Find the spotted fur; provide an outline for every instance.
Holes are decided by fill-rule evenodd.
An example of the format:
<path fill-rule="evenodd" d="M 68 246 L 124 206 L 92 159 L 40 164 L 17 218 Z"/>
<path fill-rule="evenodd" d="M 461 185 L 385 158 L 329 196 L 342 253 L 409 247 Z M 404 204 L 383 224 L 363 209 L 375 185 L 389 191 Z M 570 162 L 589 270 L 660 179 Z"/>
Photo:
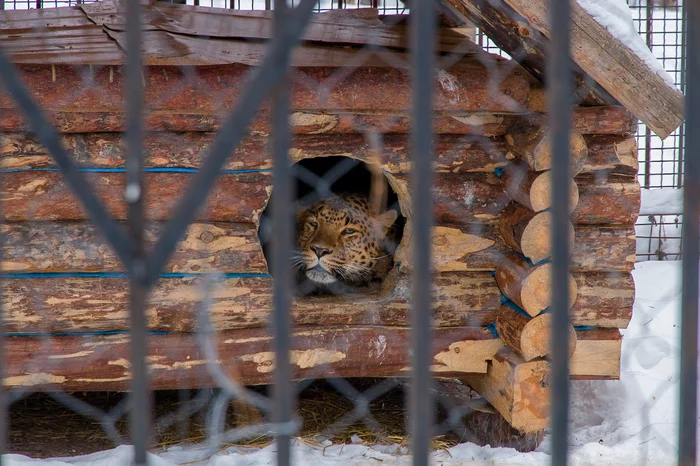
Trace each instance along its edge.
<path fill-rule="evenodd" d="M 398 217 L 396 210 L 391 210 L 376 216 L 371 215 L 367 198 L 356 194 L 336 195 L 324 199 L 298 213 L 297 220 L 298 229 L 296 242 L 297 252 L 294 258 L 294 263 L 307 287 L 334 292 L 340 286 L 353 288 L 366 286 L 371 282 L 383 279 L 393 263 L 392 253 L 393 248 L 387 248 L 385 242 L 387 234 Z"/>

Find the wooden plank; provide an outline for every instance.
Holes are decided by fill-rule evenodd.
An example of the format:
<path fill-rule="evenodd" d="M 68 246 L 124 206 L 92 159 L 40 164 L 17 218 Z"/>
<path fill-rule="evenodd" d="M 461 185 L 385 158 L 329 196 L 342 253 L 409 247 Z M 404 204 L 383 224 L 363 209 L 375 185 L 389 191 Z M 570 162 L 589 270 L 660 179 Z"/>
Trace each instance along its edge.
<path fill-rule="evenodd" d="M 10 222 L 40 220 L 84 220 L 88 218 L 62 174 L 58 172 L 30 172 L 6 173 L 0 195 L 4 204 L 3 219 Z M 235 222 L 255 222 L 265 206 L 272 181 L 270 174 L 252 173 L 225 174 L 218 177 L 205 205 L 197 214 L 196 221 Z M 145 177 L 145 209 L 147 218 L 153 220 L 165 220 L 170 217 L 177 201 L 191 181 L 192 175 L 187 173 L 148 173 Z M 124 182 L 124 173 L 85 173 L 86 177 L 97 195 L 101 198 L 106 209 L 118 220 L 126 220 L 126 204 L 123 200 Z"/>
<path fill-rule="evenodd" d="M 36 223 L 5 223 L 0 228 L 4 237 L 2 270 L 8 272 L 41 272 L 122 272 L 124 268 L 116 255 L 91 222 L 41 222 Z M 223 223 L 217 224 L 195 223 L 190 225 L 163 271 L 169 273 L 267 273 L 267 267 L 255 225 L 251 223 Z M 144 237 L 147 249 L 152 247 L 162 231 L 162 224 L 147 224 Z"/>
<path fill-rule="evenodd" d="M 636 178 L 588 175 L 576 177 L 576 182 L 579 187 L 579 203 L 572 215 L 572 222 L 576 224 L 633 224 L 637 221 L 641 205 L 641 187 Z"/>
<path fill-rule="evenodd" d="M 549 361 L 538 359 L 526 362 L 505 346 L 491 359 L 486 375 L 470 375 L 463 379 L 482 396 L 516 429 L 522 432 L 534 432 L 548 427 L 550 411 L 550 388 L 551 378 Z M 575 350 L 570 361 L 570 375 L 572 379 L 618 379 L 620 374 L 621 338 L 619 329 L 595 329 L 576 332 L 577 341 Z"/>
<path fill-rule="evenodd" d="M 442 4 L 447 6 L 454 12 L 478 26 L 498 47 L 510 55 L 534 77 L 541 82 L 545 81 L 547 50 L 547 38 L 504 2 L 495 2 L 479 0 L 440 0 Z M 575 95 L 586 104 L 615 103 L 615 99 L 596 83 L 587 78 L 586 74 L 576 63 L 572 63 L 572 70 L 575 81 Z"/>
<path fill-rule="evenodd" d="M 575 379 L 592 379 L 599 380 L 604 379 L 617 380 L 620 376 L 620 369 L 622 337 L 618 329 L 593 329 L 577 332 L 577 349 L 570 360 L 571 376 Z"/>
<path fill-rule="evenodd" d="M 572 269 L 589 270 L 606 270 L 609 265 L 617 264 L 616 270 L 631 270 L 635 255 L 631 246 L 637 238 L 632 225 L 619 226 L 613 225 L 576 225 L 572 232 L 571 243 Z M 535 213 L 514 202 L 504 209 L 499 224 L 499 230 L 506 244 L 517 252 L 523 253 L 531 262 L 536 263 L 548 258 L 551 252 L 549 234 L 551 220 L 549 212 Z"/>
<path fill-rule="evenodd" d="M 668 83 L 626 45 L 617 39 L 578 4 L 574 2 L 571 8 L 571 54 L 573 61 L 631 112 L 646 124 L 663 140 L 683 122 L 683 95 L 676 87 Z M 550 24 L 549 3 L 545 0 L 505 0 L 506 3 L 527 20 L 530 25 L 546 36 L 550 37 Z"/>
<path fill-rule="evenodd" d="M 128 330 L 128 284 L 126 278 L 112 278 L 69 275 L 46 278 L 13 275 L 3 280 L 2 289 L 8 303 L 6 331 L 23 333 Z M 406 326 L 410 321 L 410 281 L 407 274 L 388 279 L 385 292 L 332 297 L 299 297 L 294 299 L 292 313 L 295 324 L 312 326 L 361 325 Z M 434 282 L 434 325 L 438 327 L 481 326 L 494 322 L 500 302 L 500 292 L 489 272 L 437 273 Z M 268 276 L 238 276 L 220 279 L 213 283 L 211 317 L 214 326 L 219 330 L 256 328 L 267 326 L 273 307 L 273 280 Z M 190 332 L 198 329 L 197 320 L 204 298 L 203 277 L 186 276 L 181 278 L 162 278 L 150 296 L 146 322 L 150 330 L 177 332 Z"/>
<path fill-rule="evenodd" d="M 382 135 L 376 148 L 363 134 L 349 133 L 340 138 L 335 134 L 299 134 L 294 138 L 290 152 L 291 160 L 327 156 L 349 156 L 367 161 L 376 156 L 388 172 L 410 172 L 412 165 L 408 151 L 409 143 L 407 134 L 387 133 Z M 435 137 L 435 157 L 433 165 L 436 172 L 454 173 L 491 172 L 510 163 L 508 151 L 502 138 L 489 138 L 477 135 L 440 134 Z M 204 132 L 166 133 L 147 133 L 144 142 L 145 166 L 156 168 L 176 167 L 187 168 L 199 168 L 211 147 L 215 133 Z M 86 167 L 111 168 L 125 167 L 125 142 L 124 133 L 92 133 L 62 134 L 61 139 L 64 146 L 77 162 Z M 587 135 L 585 138 L 589 148 L 589 154 L 582 173 L 606 173 L 630 176 L 637 175 L 636 141 L 633 137 Z M 39 144 L 33 135 L 26 133 L 2 133 L 0 137 L 0 166 L 10 169 L 43 168 L 56 166 L 47 150 Z M 267 170 L 272 168 L 268 145 L 269 138 L 263 135 L 253 134 L 243 139 L 228 159 L 224 170 Z M 322 121 L 317 121 L 318 128 L 322 128 Z"/>
<path fill-rule="evenodd" d="M 265 42 L 272 39 L 272 11 L 244 11 L 221 8 L 199 8 L 194 6 L 169 4 L 161 2 L 151 5 L 146 15 L 145 30 L 157 30 L 203 38 L 213 37 L 229 39 L 252 39 Z M 377 8 L 363 8 L 361 9 L 333 10 L 312 16 L 302 38 L 304 43 L 323 43 L 331 45 L 350 45 L 361 46 L 370 44 L 388 48 L 404 50 L 408 48 L 408 35 L 405 27 L 392 27 L 383 23 L 379 18 Z M 108 25 L 110 30 L 125 31 L 124 10 L 114 1 L 104 1 L 97 4 L 85 4 L 80 7 L 94 23 L 100 25 Z M 465 43 L 465 37 L 449 29 L 439 28 L 437 35 L 437 49 L 442 52 L 448 52 L 458 47 L 459 53 L 476 53 L 477 45 Z M 146 55 L 154 51 L 145 50 Z"/>
<path fill-rule="evenodd" d="M 6 174 L 0 195 L 4 203 L 3 216 L 8 222 L 87 220 L 87 216 L 61 173 L 52 171 L 21 171 Z M 508 201 L 500 181 L 494 173 L 475 173 L 462 175 L 442 174 L 436 175 L 434 191 L 435 201 L 434 210 L 437 221 L 444 223 L 467 224 L 477 222 L 495 221 Z M 272 188 L 271 173 L 244 173 L 222 174 L 218 177 L 205 205 L 197 214 L 195 221 L 257 223 L 260 215 L 265 207 Z M 185 191 L 192 179 L 192 173 L 148 172 L 145 177 L 146 203 L 145 207 L 147 219 L 161 221 L 169 218 L 178 199 Z M 85 173 L 87 179 L 110 213 L 118 220 L 126 220 L 126 205 L 122 198 L 124 190 L 124 173 L 100 172 L 96 173 Z M 393 188 L 404 199 L 408 199 L 408 174 L 387 175 Z M 409 205 L 402 201 L 402 208 L 409 209 Z"/>
<path fill-rule="evenodd" d="M 577 298 L 571 310 L 573 325 L 584 326 L 626 328 L 632 316 L 635 294 L 635 285 L 632 273 L 628 272 L 594 272 L 592 273 L 574 273 L 573 276 L 577 283 Z"/>
<path fill-rule="evenodd" d="M 312 110 L 294 111 L 290 117 L 291 130 L 296 134 L 353 134 L 366 132 L 387 133 L 409 133 L 411 126 L 411 119 L 407 112 L 385 112 L 381 111 L 369 113 L 358 110 L 353 113 L 348 113 L 336 110 L 320 111 Z M 461 112 L 457 114 L 446 112 L 436 112 L 433 122 L 436 134 L 453 134 L 480 135 L 488 137 L 504 134 L 507 128 L 516 118 L 516 114 Z M 118 111 L 98 111 L 76 110 L 54 111 L 45 109 L 49 121 L 54 124 L 60 133 L 89 133 L 122 132 L 126 130 L 126 114 Z M 211 132 L 219 130 L 225 117 L 223 113 L 198 113 L 188 112 L 184 110 L 163 113 L 147 113 L 144 117 L 144 127 L 150 132 Z M 19 111 L 8 109 L 3 112 L 3 119 L 0 119 L 0 129 L 4 132 L 20 132 L 31 131 Z M 267 134 L 271 131 L 269 109 L 260 109 L 250 124 L 250 133 Z M 617 121 L 603 126 L 586 118 L 578 123 L 582 130 L 613 132 L 621 125 Z"/>
<path fill-rule="evenodd" d="M 4 223 L 1 230 L 5 237 L 2 268 L 7 271 L 40 273 L 51 272 L 121 272 L 122 268 L 115 254 L 91 224 L 83 222 Z M 267 265 L 263 258 L 257 238 L 257 229 L 253 223 L 219 223 L 215 224 L 195 223 L 187 231 L 166 268 L 165 272 L 190 273 L 267 273 Z M 433 231 L 433 258 L 435 270 L 439 272 L 460 272 L 495 271 L 505 256 L 512 254 L 512 249 L 504 243 L 495 225 L 473 224 L 464 226 L 436 226 Z M 612 278 L 617 273 L 630 271 L 634 263 L 635 242 L 634 229 L 630 227 L 578 227 L 572 252 L 572 272 L 612 272 Z M 403 239 L 394 259 L 402 270 L 411 270 L 410 241 L 410 230 L 405 230 Z M 151 245 L 161 225 L 149 224 L 146 230 L 146 241 Z"/>
<path fill-rule="evenodd" d="M 320 110 L 306 109 L 293 112 L 290 119 L 291 129 L 295 134 L 347 134 L 371 132 L 382 133 L 410 133 L 411 117 L 405 111 L 376 111 L 371 113 L 360 110 L 349 113 L 336 110 Z M 500 112 L 446 112 L 434 112 L 433 122 L 435 134 L 453 134 L 476 135 L 489 137 L 503 135 L 509 126 L 517 119 L 519 115 Z M 125 112 L 76 109 L 56 110 L 45 109 L 49 121 L 54 124 L 60 133 L 89 133 L 124 132 L 126 127 Z M 574 107 L 572 116 L 574 129 L 582 134 L 629 135 L 636 132 L 637 121 L 620 107 Z M 144 126 L 148 131 L 169 132 L 211 132 L 219 129 L 224 118 L 223 113 L 202 113 L 188 112 L 184 110 L 144 114 Z M 22 132 L 31 131 L 20 112 L 6 108 L 0 121 L 0 129 L 4 132 Z M 251 133 L 269 134 L 269 109 L 261 108 L 252 120 L 250 128 Z"/>
<path fill-rule="evenodd" d="M 525 433 L 540 431 L 548 426 L 550 403 L 550 363 L 544 360 L 524 361 L 509 349 L 503 347 L 490 362 L 487 373 L 480 376 L 467 376 L 464 381 L 483 397 L 508 421 L 513 428 Z"/>
<path fill-rule="evenodd" d="M 297 68 L 290 88 L 291 110 L 321 112 L 342 109 L 346 112 L 409 112 L 411 107 L 410 76 L 405 70 L 393 68 L 360 67 L 339 77 L 338 68 L 316 66 L 311 68 Z M 249 83 L 251 67 L 241 65 L 221 65 L 191 68 L 188 72 L 174 66 L 149 66 L 144 69 L 144 100 L 149 103 L 149 113 L 222 115 L 233 109 Z M 17 65 L 20 77 L 37 104 L 54 112 L 123 112 L 125 99 L 124 70 L 122 66 L 93 66 L 92 71 L 86 66 L 58 66 L 42 65 Z M 442 71 L 442 84 L 435 87 L 434 110 L 453 112 L 481 112 L 512 113 L 513 104 L 524 106 L 527 101 L 530 84 L 523 70 L 496 59 L 485 61 L 467 57 Z M 0 95 L 0 109 L 7 110 L 17 108 L 10 97 L 4 90 Z M 490 84 L 493 73 L 501 73 L 496 93 Z M 270 110 L 270 100 L 262 102 L 261 109 Z M 92 79 L 82 79 L 88 74 Z"/>
<path fill-rule="evenodd" d="M 129 366 L 129 335 L 99 335 L 101 336 L 23 337 L 9 338 L 4 382 L 7 387 L 37 390 L 115 390 L 124 391 L 128 389 L 131 376 Z M 217 361 L 208 360 L 195 334 L 150 335 L 147 352 L 151 389 L 205 388 L 219 386 L 212 379 L 208 364 L 216 364 L 232 379 L 244 385 L 270 384 L 274 368 L 273 338 L 266 329 L 246 329 L 221 332 L 204 338 L 212 342 Z M 383 377 L 408 376 L 410 336 L 408 328 L 371 327 L 350 328 L 342 326 L 319 329 L 297 329 L 292 335 L 292 380 L 302 380 L 332 375 L 339 377 Z M 487 362 L 498 349 L 501 343 L 484 328 L 454 328 L 435 331 L 437 341 L 432 351 L 434 376 L 452 377 L 469 373 L 485 372 Z"/>

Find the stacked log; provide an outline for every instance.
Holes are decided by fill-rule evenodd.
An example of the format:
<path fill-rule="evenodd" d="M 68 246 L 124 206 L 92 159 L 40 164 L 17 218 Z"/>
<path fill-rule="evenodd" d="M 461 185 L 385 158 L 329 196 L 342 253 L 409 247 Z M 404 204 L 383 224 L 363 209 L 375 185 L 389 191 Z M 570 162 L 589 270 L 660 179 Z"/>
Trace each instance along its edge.
<path fill-rule="evenodd" d="M 496 354 L 512 346 L 510 361 L 539 362 L 546 347 L 548 292 L 540 287 L 551 274 L 547 261 L 547 244 L 539 241 L 548 224 L 548 195 L 551 184 L 547 170 L 534 171 L 508 138 L 515 123 L 523 125 L 512 104 L 519 104 L 531 123 L 543 118 L 526 107 L 532 86 L 523 71 L 514 67 L 498 86 L 510 103 L 495 102 L 486 80 L 490 65 L 468 56 L 449 71 L 458 90 L 440 89 L 435 116 L 436 139 L 433 248 L 434 266 L 434 323 L 439 337 L 433 353 L 435 376 L 488 375 Z M 66 387 L 89 390 L 116 387 L 128 380 L 128 372 L 114 363 L 123 357 L 125 337 L 105 334 L 129 330 L 127 281 L 117 257 L 92 225 L 47 152 L 30 134 L 12 102 L 0 97 L 1 121 L 0 164 L 6 170 L 0 194 L 3 200 L 3 294 L 10 303 L 6 324 L 18 355 L 8 367 L 10 385 L 40 385 L 47 381 L 66 380 Z M 219 335 L 221 356 L 228 371 L 239 368 L 244 383 L 266 383 L 270 364 L 268 346 L 242 351 L 244 342 L 260 338 L 272 311 L 272 281 L 258 236 L 259 219 L 273 188 L 269 152 L 269 107 L 263 107 L 251 124 L 250 133 L 233 152 L 206 203 L 181 240 L 150 298 L 147 319 L 154 343 L 151 355 L 164 367 L 156 379 L 158 387 L 178 388 L 183 383 L 211 384 L 201 372 L 205 365 L 192 334 L 197 331 L 206 273 L 219 273 L 207 314 Z M 613 368 L 590 368 L 579 354 L 585 325 L 616 329 L 628 323 L 635 291 L 630 276 L 634 254 L 633 213 L 623 208 L 635 200 L 634 119 L 621 107 L 576 107 L 573 122 L 590 154 L 578 166 L 572 193 L 578 193 L 578 203 L 572 202 L 572 250 L 571 289 L 579 295 L 571 309 L 576 345 L 572 357 L 572 377 L 615 376 Z M 177 201 L 206 157 L 224 114 L 244 90 L 245 66 L 204 67 L 186 78 L 171 67 L 149 67 L 144 76 L 150 109 L 144 148 L 146 171 L 146 249 L 152 247 Z M 402 97 L 409 78 L 385 68 L 354 73 L 324 101 L 301 85 L 293 88 L 291 125 L 296 135 L 289 153 L 293 161 L 322 156 L 344 156 L 370 162 L 376 155 L 410 222 L 409 101 Z M 339 341 L 359 341 L 374 360 L 392 360 L 389 365 L 368 364 L 360 375 L 383 375 L 410 366 L 401 346 L 390 346 L 408 334 L 412 258 L 409 226 L 396 256 L 398 265 L 381 290 L 367 296 L 295 298 L 292 309 L 302 366 L 311 354 L 319 357 L 316 369 L 357 376 L 362 354 L 342 347 L 331 349 L 345 356 L 321 351 L 330 335 L 340 335 Z M 75 75 L 75 69 L 56 66 L 54 83 L 50 67 L 20 66 L 30 90 L 51 82 L 52 93 L 34 93 L 58 128 L 63 146 L 84 169 L 84 174 L 116 221 L 125 222 L 124 187 L 123 76 L 118 66 L 96 69 L 89 89 Z M 87 355 L 52 359 L 53 378 L 27 378 L 29 356 L 39 335 L 68 333 L 86 337 L 55 337 L 56 355 Z M 300 71 L 323 86 L 333 71 L 322 67 Z M 378 151 L 361 132 L 368 129 L 382 134 Z M 527 142 L 537 154 L 546 153 L 546 137 Z M 502 305 L 504 294 L 536 322 Z M 213 102 L 205 89 L 225 89 L 221 102 Z M 166 79 L 173 94 L 163 99 L 159 90 Z M 86 356 L 96 348 L 104 348 L 112 357 Z M 485 329 L 493 323 L 510 344 Z M 94 367 L 90 375 L 80 376 L 77 368 Z M 529 167 L 519 181 L 514 167 Z M 248 354 L 250 359 L 228 358 L 232 354 Z M 299 378 L 313 374 L 300 366 Z M 188 358 L 197 364 L 175 366 Z M 397 98 L 376 99 L 377 92 Z"/>
<path fill-rule="evenodd" d="M 542 121 L 524 118 L 511 126 L 504 137 L 510 162 L 497 169 L 510 202 L 501 212 L 497 228 L 507 248 L 496 265 L 495 280 L 504 300 L 493 328 L 505 346 L 493 359 L 486 375 L 469 377 L 467 382 L 491 403 L 515 428 L 525 432 L 535 432 L 546 427 L 548 420 L 548 390 L 544 389 L 549 379 L 551 316 L 549 312 L 552 298 L 551 231 L 551 147 L 548 131 Z M 639 210 L 640 194 L 636 178 L 636 145 L 621 139 L 614 141 L 618 158 L 610 163 L 601 148 L 603 141 L 613 142 L 604 136 L 587 137 L 574 129 L 571 133 L 569 183 L 570 272 L 568 276 L 570 317 L 568 354 L 572 378 L 586 378 L 582 372 L 594 372 L 596 378 L 619 378 L 620 328 L 626 327 L 632 312 L 634 286 L 629 268 L 620 267 L 633 261 L 632 250 L 618 247 L 604 238 L 611 234 L 630 247 L 634 245 L 633 227 Z M 608 315 L 613 294 L 619 298 L 614 305 L 617 318 Z"/>

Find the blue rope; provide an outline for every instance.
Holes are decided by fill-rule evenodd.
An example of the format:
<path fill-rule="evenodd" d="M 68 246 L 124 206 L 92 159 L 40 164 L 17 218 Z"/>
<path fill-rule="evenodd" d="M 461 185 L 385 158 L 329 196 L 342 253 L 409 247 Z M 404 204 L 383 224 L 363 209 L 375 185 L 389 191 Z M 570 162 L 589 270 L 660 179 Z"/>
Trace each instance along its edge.
<path fill-rule="evenodd" d="M 4 278 L 15 279 L 57 278 L 128 278 L 127 272 L 33 272 L 23 273 L 19 273 L 0 273 L 0 276 Z M 225 278 L 268 278 L 271 276 L 266 273 L 226 273 L 221 275 Z M 201 273 L 163 273 L 159 276 L 162 278 L 180 278 L 203 277 L 209 274 Z"/>
<path fill-rule="evenodd" d="M 499 338 L 499 335 L 496 329 L 496 327 L 495 323 L 490 323 L 486 325 L 487 328 L 495 338 Z"/>
<path fill-rule="evenodd" d="M 5 333 L 5 336 L 10 337 L 44 337 L 67 336 L 97 336 L 120 335 L 127 335 L 131 332 L 127 330 L 107 330 L 103 331 L 80 331 L 46 332 L 9 332 Z M 172 332 L 164 331 L 149 331 L 149 335 L 163 335 L 172 334 Z"/>
<path fill-rule="evenodd" d="M 172 167 L 150 167 L 142 169 L 144 172 L 159 173 L 195 173 L 200 170 L 196 168 Z M 105 173 L 123 173 L 127 170 L 123 167 L 81 167 L 77 169 L 82 172 Z M 2 173 L 11 173 L 36 171 L 43 172 L 60 172 L 61 168 L 47 167 L 35 167 L 31 168 L 21 168 L 1 170 Z M 271 173 L 272 169 L 242 169 L 238 170 L 221 170 L 220 174 L 266 173 Z"/>

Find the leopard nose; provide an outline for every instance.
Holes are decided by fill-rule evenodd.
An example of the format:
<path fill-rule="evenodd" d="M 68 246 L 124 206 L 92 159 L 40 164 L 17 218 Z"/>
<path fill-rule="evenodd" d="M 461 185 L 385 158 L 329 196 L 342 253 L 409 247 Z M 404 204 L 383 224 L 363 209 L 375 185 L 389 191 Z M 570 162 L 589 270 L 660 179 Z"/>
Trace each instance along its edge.
<path fill-rule="evenodd" d="M 312 246 L 311 248 L 313 252 L 317 255 L 318 259 L 333 252 L 332 249 L 327 248 L 318 246 Z"/>

